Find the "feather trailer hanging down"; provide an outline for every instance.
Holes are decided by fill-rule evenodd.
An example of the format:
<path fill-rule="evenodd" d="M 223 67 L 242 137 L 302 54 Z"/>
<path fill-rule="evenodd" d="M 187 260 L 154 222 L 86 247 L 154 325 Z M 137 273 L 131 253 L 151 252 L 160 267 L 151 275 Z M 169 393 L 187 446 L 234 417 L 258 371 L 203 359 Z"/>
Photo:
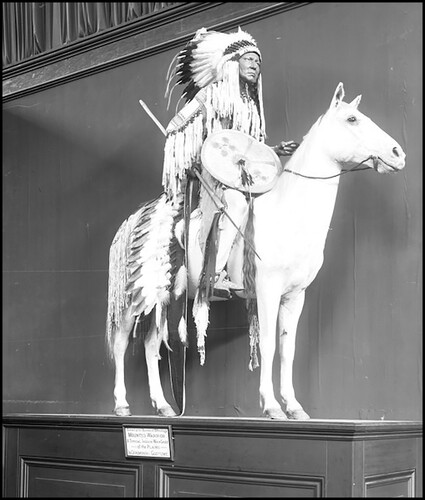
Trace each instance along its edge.
<path fill-rule="evenodd" d="M 205 339 L 207 335 L 207 330 L 209 322 L 209 302 L 213 292 L 216 263 L 216 255 L 218 236 L 218 224 L 221 213 L 217 211 L 214 215 L 210 230 L 206 241 L 203 265 L 196 294 L 193 305 L 193 316 L 197 332 L 197 344 L 201 367 L 205 362 Z"/>
<path fill-rule="evenodd" d="M 170 300 L 170 291 L 174 283 L 174 277 L 179 270 L 175 268 L 176 262 L 170 249 L 174 239 L 174 229 L 176 221 L 181 215 L 181 205 L 172 203 L 163 195 L 143 206 L 123 223 L 117 233 L 110 250 L 108 311 L 107 332 L 109 350 L 111 354 L 112 336 L 115 331 L 120 328 L 124 311 L 130 306 L 130 314 L 136 318 L 135 329 L 140 318 L 153 314 L 163 342 L 167 345 L 168 336 L 167 307 Z M 179 280 L 180 292 L 183 285 Z"/>
<path fill-rule="evenodd" d="M 126 292 L 131 295 L 131 314 L 137 318 L 141 315 L 148 316 L 155 308 L 156 324 L 160 331 L 163 342 L 167 345 L 168 338 L 167 307 L 170 301 L 170 293 L 176 272 L 171 246 L 174 239 L 174 229 L 176 220 L 181 214 L 181 206 L 170 202 L 163 193 L 157 201 L 153 211 L 146 216 L 142 213 L 131 235 L 129 243 L 130 253 L 128 261 L 129 269 L 129 276 Z"/>

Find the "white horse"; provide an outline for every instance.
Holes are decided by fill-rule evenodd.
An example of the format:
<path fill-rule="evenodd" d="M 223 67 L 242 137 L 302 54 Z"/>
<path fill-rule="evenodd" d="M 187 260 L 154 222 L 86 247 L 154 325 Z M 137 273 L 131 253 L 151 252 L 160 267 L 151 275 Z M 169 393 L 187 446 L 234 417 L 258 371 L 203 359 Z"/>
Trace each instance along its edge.
<path fill-rule="evenodd" d="M 397 172 L 405 166 L 405 153 L 397 142 L 357 109 L 362 96 L 357 97 L 350 103 L 343 102 L 344 89 L 341 82 L 337 87 L 328 110 L 317 120 L 287 163 L 283 172 L 271 190 L 254 200 L 254 239 L 256 251 L 260 259 L 256 258 L 255 294 L 257 299 L 259 328 L 260 400 L 263 416 L 275 419 L 309 419 L 308 415 L 296 398 L 292 378 L 297 326 L 303 307 L 306 289 L 312 282 L 323 264 L 323 252 L 333 212 L 341 174 L 360 165 L 374 169 L 379 173 Z M 109 326 L 109 344 L 115 363 L 115 414 L 130 415 L 124 380 L 124 356 L 135 320 L 128 306 L 123 311 L 119 327 L 114 329 Z M 161 327 L 161 319 L 154 315 L 151 329 L 144 339 L 151 401 L 158 414 L 164 416 L 176 416 L 175 412 L 164 397 L 159 374 L 159 348 L 164 336 L 155 334 Z M 198 222 L 195 218 L 190 224 L 188 281 L 189 295 L 193 298 L 201 271 L 202 257 L 195 228 Z M 234 244 L 227 266 L 230 279 L 237 283 L 243 283 L 243 239 L 239 238 Z M 272 367 L 278 338 L 280 365 L 280 403 L 275 397 L 272 379 Z M 109 294 L 118 292 L 111 290 L 111 281 Z"/>

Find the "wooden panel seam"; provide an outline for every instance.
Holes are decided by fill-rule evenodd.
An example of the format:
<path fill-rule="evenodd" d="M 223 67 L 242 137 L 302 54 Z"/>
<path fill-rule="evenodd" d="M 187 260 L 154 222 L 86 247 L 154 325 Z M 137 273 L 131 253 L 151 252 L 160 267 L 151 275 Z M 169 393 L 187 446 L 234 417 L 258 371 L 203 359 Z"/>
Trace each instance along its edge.
<path fill-rule="evenodd" d="M 19 483 L 20 497 L 29 497 L 29 484 L 30 470 L 31 466 L 44 466 L 48 468 L 57 469 L 88 471 L 133 475 L 134 479 L 134 488 L 136 492 L 139 490 L 139 481 L 142 481 L 143 470 L 138 466 L 132 467 L 118 463 L 112 464 L 109 461 L 107 465 L 97 462 L 88 465 L 86 461 L 84 462 L 72 459 L 68 460 L 64 458 L 58 459 L 40 459 L 36 457 L 32 457 L 20 456 L 20 479 Z"/>
<path fill-rule="evenodd" d="M 158 466 L 156 491 L 159 497 L 165 497 L 169 496 L 169 478 L 181 478 L 191 480 L 200 480 L 231 483 L 238 483 L 268 486 L 274 486 L 309 489 L 313 490 L 317 497 L 323 496 L 325 481 L 324 476 L 289 474 L 291 473 L 279 474 L 255 472 L 240 472 L 235 470 L 221 471 L 210 469 L 199 469 L 180 467 L 174 467 Z"/>
<path fill-rule="evenodd" d="M 416 470 L 414 469 L 403 471 L 399 471 L 392 473 L 377 474 L 365 477 L 364 485 L 365 487 L 365 496 L 369 496 L 367 494 L 368 490 L 374 487 L 389 485 L 407 480 L 408 496 L 411 497 L 415 497 L 415 484 Z"/>

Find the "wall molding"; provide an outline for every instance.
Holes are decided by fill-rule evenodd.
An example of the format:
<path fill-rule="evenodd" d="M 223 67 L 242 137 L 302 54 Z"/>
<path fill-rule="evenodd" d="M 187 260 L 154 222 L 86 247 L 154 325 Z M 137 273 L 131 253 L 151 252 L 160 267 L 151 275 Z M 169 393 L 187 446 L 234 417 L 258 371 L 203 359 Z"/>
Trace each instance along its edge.
<path fill-rule="evenodd" d="M 153 13 L 121 26 L 116 27 L 74 42 L 68 45 L 39 55 L 3 70 L 3 103 L 81 78 L 155 55 L 168 50 L 179 47 L 191 39 L 193 35 L 201 26 L 221 31 L 232 30 L 243 24 L 254 22 L 279 13 L 308 5 L 310 2 L 299 3 L 293 2 L 190 2 L 183 5 L 175 6 Z"/>
<path fill-rule="evenodd" d="M 323 439 L 341 441 L 363 441 L 385 439 L 396 439 L 415 438 L 422 434 L 422 422 L 416 421 L 341 420 L 334 419 L 328 420 L 291 421 L 289 427 L 287 421 L 275 421 L 262 418 L 258 419 L 252 419 L 205 417 L 191 417 L 169 418 L 161 417 L 161 425 L 172 425 L 174 431 L 181 435 L 211 435 L 215 436 L 224 435 L 231 437 L 238 436 L 265 437 L 274 439 L 278 437 L 290 438 Z M 123 425 L 140 425 L 153 426 L 158 425 L 158 417 L 152 416 L 141 416 L 118 417 L 110 415 L 97 415 L 69 414 L 65 415 L 31 414 L 16 413 L 3 415 L 3 425 L 8 427 L 61 429 L 106 430 L 111 431 Z"/>
<path fill-rule="evenodd" d="M 3 69 L 3 79 L 23 74 L 62 60 L 67 59 L 102 46 L 154 29 L 158 26 L 170 23 L 194 12 L 199 12 L 211 8 L 213 2 L 192 2 L 182 6 L 172 6 L 156 12 L 145 15 L 134 20 L 117 26 L 109 28 L 77 40 L 57 48 L 46 51 L 9 66 Z"/>

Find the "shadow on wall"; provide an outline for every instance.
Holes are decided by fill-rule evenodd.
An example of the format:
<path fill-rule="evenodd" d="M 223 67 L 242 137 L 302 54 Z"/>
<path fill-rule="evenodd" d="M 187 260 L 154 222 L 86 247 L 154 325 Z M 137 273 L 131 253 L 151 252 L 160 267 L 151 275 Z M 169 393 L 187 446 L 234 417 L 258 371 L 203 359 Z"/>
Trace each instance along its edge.
<path fill-rule="evenodd" d="M 74 133 L 64 124 L 48 123 L 47 117 L 36 115 L 37 104 L 32 114 L 11 104 L 3 113 L 4 133 L 4 231 L 6 236 L 3 246 L 4 292 L 4 396 L 6 411 L 19 411 L 109 413 L 112 407 L 113 372 L 107 365 L 104 337 L 106 314 L 109 246 L 119 226 L 141 203 L 159 194 L 160 181 L 154 168 L 149 176 L 139 166 L 136 154 L 141 144 L 135 134 L 117 142 L 119 147 L 108 145 L 101 151 L 90 147 L 90 137 L 84 137 L 84 130 Z M 150 163 L 157 160 L 146 150 L 142 157 Z"/>

